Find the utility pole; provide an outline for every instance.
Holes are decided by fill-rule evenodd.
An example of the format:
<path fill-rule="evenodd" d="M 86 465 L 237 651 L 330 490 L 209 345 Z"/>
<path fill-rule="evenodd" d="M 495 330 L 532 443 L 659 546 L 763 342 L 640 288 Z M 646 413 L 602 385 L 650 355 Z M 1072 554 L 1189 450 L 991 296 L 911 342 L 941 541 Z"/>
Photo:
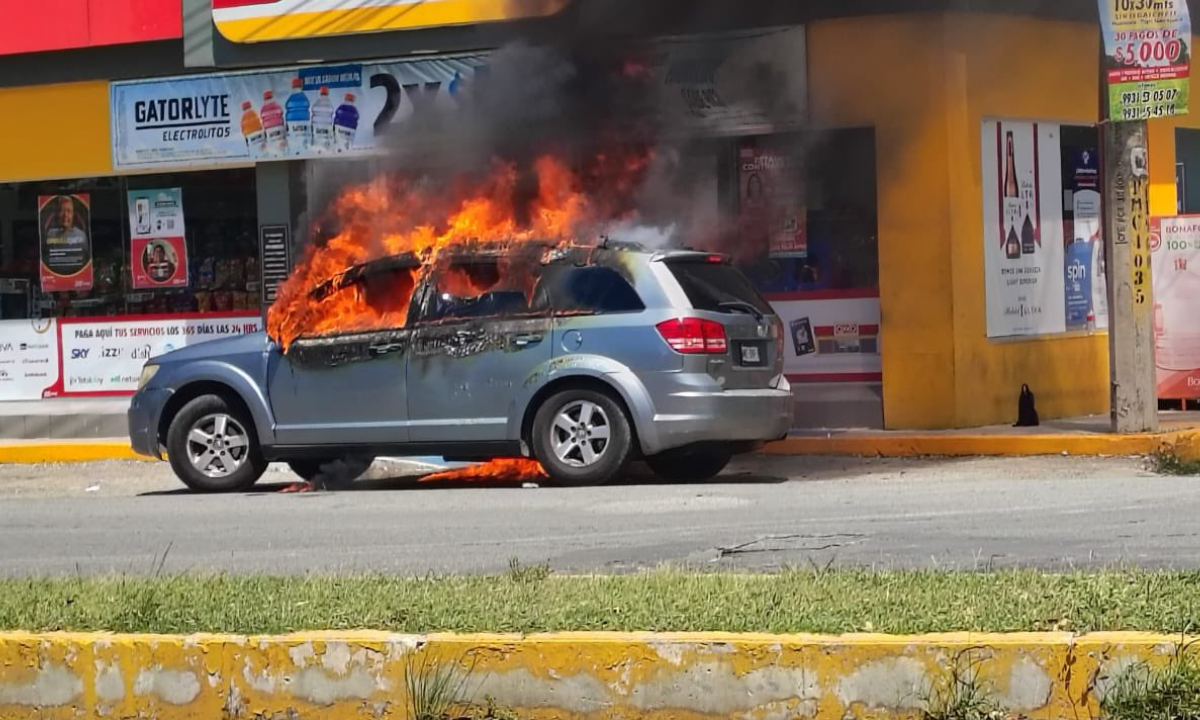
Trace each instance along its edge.
<path fill-rule="evenodd" d="M 1106 265 L 1109 311 L 1109 335 L 1112 431 L 1124 434 L 1158 431 L 1158 409 L 1154 347 L 1151 265 L 1147 125 L 1146 121 L 1106 122 L 1101 127 L 1103 138 L 1104 197 L 1103 232 L 1107 261 Z M 1104 107 L 1108 108 L 1106 84 Z"/>
<path fill-rule="evenodd" d="M 1188 0 L 1157 0 L 1148 3 L 1125 0 L 1097 0 L 1101 29 L 1100 86 L 1103 180 L 1103 228 L 1109 308 L 1110 389 L 1112 430 L 1120 434 L 1158 431 L 1157 370 L 1155 360 L 1154 307 L 1151 262 L 1151 219 L 1149 205 L 1149 159 L 1147 122 L 1154 119 L 1188 114 L 1192 36 Z"/>

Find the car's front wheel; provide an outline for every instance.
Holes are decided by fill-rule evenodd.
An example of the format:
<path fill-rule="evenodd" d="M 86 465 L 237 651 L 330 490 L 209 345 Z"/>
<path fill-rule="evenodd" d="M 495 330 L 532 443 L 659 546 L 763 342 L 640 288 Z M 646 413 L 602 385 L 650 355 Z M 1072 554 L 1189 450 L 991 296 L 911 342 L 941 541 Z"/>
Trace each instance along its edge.
<path fill-rule="evenodd" d="M 669 451 L 646 459 L 646 464 L 660 478 L 674 482 L 697 482 L 711 479 L 719 475 L 732 460 L 732 453 L 723 449 L 706 449 L 704 450 L 678 451 Z"/>
<path fill-rule="evenodd" d="M 251 419 L 220 395 L 204 395 L 187 403 L 173 418 L 167 433 L 168 459 L 177 477 L 191 489 L 203 492 L 229 492 L 250 489 L 266 471 L 267 463 L 262 455 Z"/>
<path fill-rule="evenodd" d="M 630 420 L 619 403 L 606 394 L 588 389 L 575 389 L 557 393 L 541 405 L 534 420 L 532 442 L 534 454 L 553 483 L 562 486 L 589 486 L 606 484 L 616 479 L 627 470 L 635 448 Z"/>
<path fill-rule="evenodd" d="M 319 479 L 325 487 L 339 487 L 348 485 L 359 478 L 370 468 L 375 458 L 360 456 L 349 456 L 340 458 L 300 459 L 288 461 L 288 465 L 293 472 L 307 482 L 313 483 Z"/>

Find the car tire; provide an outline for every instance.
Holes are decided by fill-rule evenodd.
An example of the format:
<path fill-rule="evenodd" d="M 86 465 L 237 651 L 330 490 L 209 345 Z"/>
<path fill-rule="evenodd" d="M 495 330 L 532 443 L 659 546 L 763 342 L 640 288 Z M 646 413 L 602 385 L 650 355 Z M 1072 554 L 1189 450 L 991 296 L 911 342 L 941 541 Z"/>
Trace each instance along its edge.
<path fill-rule="evenodd" d="M 575 389 L 557 393 L 546 400 L 538 409 L 532 428 L 532 445 L 534 455 L 546 472 L 552 484 L 568 487 L 594 486 L 607 484 L 619 478 L 628 468 L 634 453 L 634 438 L 630 422 L 624 408 L 609 395 L 589 389 Z"/>
<path fill-rule="evenodd" d="M 253 486 L 267 469 L 267 463 L 263 457 L 252 419 L 220 395 L 204 395 L 189 401 L 173 418 L 167 433 L 168 460 L 177 477 L 191 490 L 210 493 L 243 491 Z"/>
<path fill-rule="evenodd" d="M 709 480 L 716 477 L 729 465 L 733 456 L 730 451 L 717 449 L 719 450 L 695 450 L 686 452 L 670 451 L 646 459 L 647 466 L 660 478 L 673 482 L 696 482 Z"/>
<path fill-rule="evenodd" d="M 304 481 L 312 483 L 320 476 L 324 487 L 343 487 L 348 485 L 359 478 L 369 469 L 375 458 L 366 456 L 349 456 L 338 458 L 299 459 L 288 461 L 289 468 Z M 322 476 L 322 470 L 328 471 Z"/>

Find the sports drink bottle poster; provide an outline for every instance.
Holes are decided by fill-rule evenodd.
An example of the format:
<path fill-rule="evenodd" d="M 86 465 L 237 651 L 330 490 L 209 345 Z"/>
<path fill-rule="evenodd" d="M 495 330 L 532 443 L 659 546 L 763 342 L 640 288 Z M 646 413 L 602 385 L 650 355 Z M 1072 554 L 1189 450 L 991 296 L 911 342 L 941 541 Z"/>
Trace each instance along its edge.
<path fill-rule="evenodd" d="M 985 289 L 987 310 L 987 336 L 991 338 L 1048 335 L 1067 331 L 1066 268 L 1064 244 L 1061 144 L 1058 125 L 1032 122 L 984 121 L 982 128 L 982 146 Z M 1076 301 L 1083 304 L 1081 286 Z"/>
<path fill-rule="evenodd" d="M 1200 399 L 1200 216 L 1187 215 L 1175 217 L 1153 218 L 1150 241 L 1154 306 L 1154 325 L 1158 396 L 1162 399 Z"/>
<path fill-rule="evenodd" d="M 188 283 L 188 264 L 181 188 L 147 190 L 131 190 L 128 194 L 131 236 L 132 280 L 135 289 L 150 289 L 186 287 Z"/>
<path fill-rule="evenodd" d="M 299 159 L 370 154 L 382 146 L 382 136 L 431 107 L 456 108 L 485 59 L 481 54 L 365 65 L 309 66 L 283 70 L 207 75 L 111 83 L 110 97 L 115 168 L 124 169 L 160 168 L 165 166 L 239 164 L 249 161 Z"/>
<path fill-rule="evenodd" d="M 1136 121 L 1187 114 L 1189 107 L 1191 25 L 1188 4 L 1185 0 L 1098 0 L 1105 48 L 1103 70 L 1109 91 L 1109 117 L 1113 122 Z"/>
<path fill-rule="evenodd" d="M 38 197 L 40 242 L 40 270 L 42 292 L 86 291 L 92 288 L 94 271 L 92 258 L 90 218 L 90 195 L 83 193 L 79 194 L 45 195 Z"/>

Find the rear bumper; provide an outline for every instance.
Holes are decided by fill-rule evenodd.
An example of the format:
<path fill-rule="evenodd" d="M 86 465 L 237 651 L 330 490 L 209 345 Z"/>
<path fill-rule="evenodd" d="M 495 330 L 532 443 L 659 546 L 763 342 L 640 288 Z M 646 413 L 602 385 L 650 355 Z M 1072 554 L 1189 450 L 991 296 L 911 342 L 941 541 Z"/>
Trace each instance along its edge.
<path fill-rule="evenodd" d="M 159 443 L 158 426 L 162 411 L 172 394 L 172 390 L 162 389 L 143 390 L 133 396 L 127 415 L 131 448 L 138 454 L 162 460 L 162 450 Z"/>
<path fill-rule="evenodd" d="M 684 446 L 707 442 L 770 442 L 785 438 L 793 426 L 794 398 L 787 380 L 781 377 L 776 388 L 745 390 L 707 390 L 697 386 L 676 387 L 669 393 L 655 397 L 655 412 L 649 425 L 654 431 L 641 434 L 643 452 L 649 455 Z"/>

